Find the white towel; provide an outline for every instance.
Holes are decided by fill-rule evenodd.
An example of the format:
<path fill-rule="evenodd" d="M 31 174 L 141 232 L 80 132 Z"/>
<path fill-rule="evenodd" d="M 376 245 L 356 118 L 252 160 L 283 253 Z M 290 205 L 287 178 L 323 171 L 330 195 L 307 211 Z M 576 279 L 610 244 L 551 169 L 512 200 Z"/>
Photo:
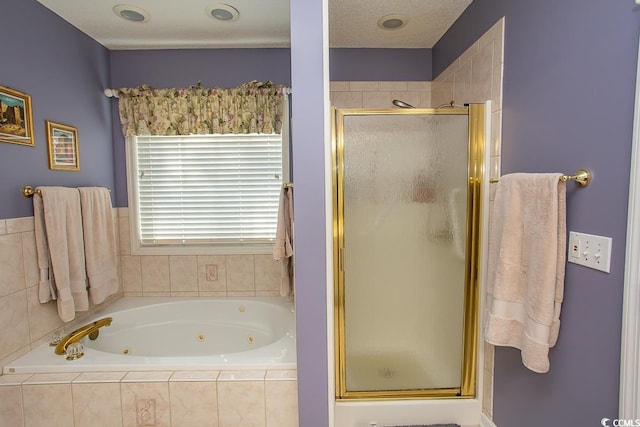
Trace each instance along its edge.
<path fill-rule="evenodd" d="M 273 252 L 273 256 L 276 261 L 281 261 L 281 281 L 280 292 L 281 296 L 286 296 L 290 295 L 293 289 L 293 269 L 294 265 L 293 252 L 293 212 L 292 189 L 287 187 L 283 186 L 280 196 L 276 237 Z"/>
<path fill-rule="evenodd" d="M 89 293 L 91 300 L 94 304 L 102 303 L 108 297 L 118 292 L 119 285 L 117 271 L 117 250 L 115 232 L 110 195 L 108 189 L 101 187 L 79 187 L 82 212 L 82 221 L 84 240 L 84 246 Z"/>
<path fill-rule="evenodd" d="M 39 187 L 43 205 L 46 240 L 55 282 L 57 304 L 59 317 L 66 322 L 73 320 L 76 312 L 89 310 L 88 294 L 86 288 L 86 275 L 80 201 L 79 193 L 77 189 L 61 187 Z M 45 261 L 39 259 L 38 265 L 45 265 Z M 46 298 L 46 292 L 42 292 L 41 301 Z M 35 198 L 34 211 L 38 202 Z M 49 295 L 54 298 L 53 292 Z M 37 239 L 42 243 L 41 237 Z M 40 258 L 40 250 L 37 254 Z"/>
<path fill-rule="evenodd" d="M 532 371 L 539 373 L 549 372 L 548 350 L 558 341 L 560 309 L 563 298 L 566 242 L 566 183 L 560 181 L 561 174 L 527 174 L 521 173 L 502 176 L 498 185 L 492 213 L 488 266 L 488 314 L 485 329 L 485 340 L 494 345 L 515 347 L 521 350 L 523 364 Z"/>

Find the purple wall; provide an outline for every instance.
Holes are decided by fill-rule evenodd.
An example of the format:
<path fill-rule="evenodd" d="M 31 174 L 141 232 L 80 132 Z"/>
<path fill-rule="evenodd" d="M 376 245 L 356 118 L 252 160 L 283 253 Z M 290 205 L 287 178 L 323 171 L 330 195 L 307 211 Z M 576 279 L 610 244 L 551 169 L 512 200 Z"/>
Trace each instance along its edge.
<path fill-rule="evenodd" d="M 329 427 L 328 389 L 327 312 L 326 232 L 325 189 L 325 142 L 328 138 L 325 118 L 329 113 L 328 65 L 325 60 L 323 43 L 325 23 L 322 2 L 315 0 L 297 0 L 291 2 L 292 87 L 294 98 L 292 114 L 293 168 L 295 187 L 294 206 L 296 218 L 295 249 L 297 356 L 299 425 L 306 427 Z"/>
<path fill-rule="evenodd" d="M 567 201 L 567 225 L 570 230 L 613 237 L 611 273 L 607 274 L 572 264 L 567 264 L 559 343 L 550 352 L 551 370 L 546 374 L 534 374 L 522 366 L 519 350 L 497 347 L 495 359 L 494 420 L 499 427 L 535 427 L 543 425 L 596 426 L 603 417 L 617 418 L 620 342 L 627 208 L 636 67 L 640 14 L 634 11 L 634 1 L 605 2 L 598 0 L 543 0 L 532 2 L 501 0 L 475 0 L 456 23 L 433 49 L 434 77 L 499 18 L 506 15 L 503 108 L 502 172 L 572 172 L 584 166 L 595 174 L 590 187 L 578 189 L 570 183 Z"/>
<path fill-rule="evenodd" d="M 432 81 L 432 56 L 431 49 L 371 49 L 349 48 L 332 48 L 330 52 L 330 80 L 335 81 L 383 81 L 387 80 L 410 81 Z"/>
<path fill-rule="evenodd" d="M 2 6 L 2 72 L 0 76 L 0 84 L 31 95 L 35 147 L 0 142 L 0 219 L 33 216 L 32 201 L 22 196 L 20 190 L 23 185 L 63 185 L 68 186 L 97 185 L 110 187 L 114 185 L 111 125 L 111 114 L 108 101 L 101 92 L 108 83 L 109 66 L 107 50 L 34 0 L 5 2 Z M 80 172 L 50 171 L 48 165 L 45 119 L 77 127 L 80 158 Z"/>

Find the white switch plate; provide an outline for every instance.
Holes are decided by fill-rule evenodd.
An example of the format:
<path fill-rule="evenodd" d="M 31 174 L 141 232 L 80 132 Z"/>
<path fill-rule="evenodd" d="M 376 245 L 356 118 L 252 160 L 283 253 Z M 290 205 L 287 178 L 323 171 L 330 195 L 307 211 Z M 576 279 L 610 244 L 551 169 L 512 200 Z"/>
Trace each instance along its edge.
<path fill-rule="evenodd" d="M 573 263 L 581 265 L 608 273 L 610 272 L 610 263 L 612 238 L 575 232 L 569 232 L 569 239 L 567 261 Z"/>

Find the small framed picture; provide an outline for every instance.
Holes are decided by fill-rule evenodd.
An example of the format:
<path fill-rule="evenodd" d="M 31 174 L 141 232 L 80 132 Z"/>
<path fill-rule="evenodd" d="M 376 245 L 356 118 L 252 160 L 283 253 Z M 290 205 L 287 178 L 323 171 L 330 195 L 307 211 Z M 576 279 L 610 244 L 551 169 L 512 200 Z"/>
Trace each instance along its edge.
<path fill-rule="evenodd" d="M 35 142 L 33 134 L 31 99 L 29 95 L 10 89 L 6 87 L 0 86 L 0 141 L 10 143 L 34 146 Z"/>
<path fill-rule="evenodd" d="M 71 126 L 48 121 L 46 121 L 46 128 L 48 149 L 49 169 L 56 170 L 79 171 L 80 167 L 79 162 L 78 137 L 78 133 L 76 128 Z"/>

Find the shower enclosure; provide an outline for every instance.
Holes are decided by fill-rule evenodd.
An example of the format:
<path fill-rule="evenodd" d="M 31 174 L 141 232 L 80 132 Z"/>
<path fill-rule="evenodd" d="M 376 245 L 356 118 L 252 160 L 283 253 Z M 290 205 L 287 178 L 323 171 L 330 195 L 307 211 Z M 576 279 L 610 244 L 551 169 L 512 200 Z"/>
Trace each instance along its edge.
<path fill-rule="evenodd" d="M 335 199 L 334 222 L 335 287 L 336 395 L 337 399 L 368 399 L 446 397 L 470 397 L 475 395 L 477 354 L 478 261 L 480 240 L 480 210 L 484 157 L 484 105 L 472 104 L 467 108 L 368 110 L 334 110 Z"/>

